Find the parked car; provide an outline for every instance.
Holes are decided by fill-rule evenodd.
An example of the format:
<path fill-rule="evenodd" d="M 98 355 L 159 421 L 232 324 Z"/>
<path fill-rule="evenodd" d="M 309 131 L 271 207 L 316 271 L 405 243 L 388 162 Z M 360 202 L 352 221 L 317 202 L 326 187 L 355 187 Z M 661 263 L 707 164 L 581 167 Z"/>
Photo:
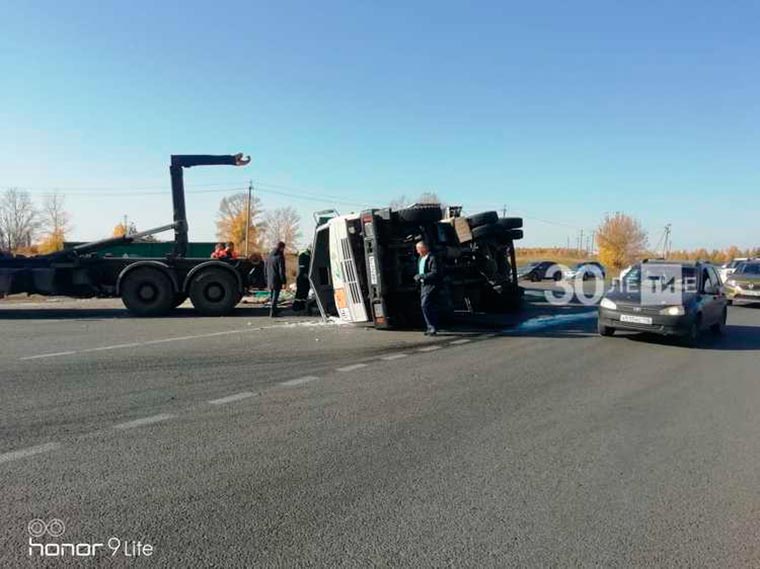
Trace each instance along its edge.
<path fill-rule="evenodd" d="M 579 279 L 586 280 L 599 278 L 604 279 L 606 276 L 606 272 L 605 268 L 601 263 L 594 261 L 587 261 L 577 263 L 562 275 L 567 279 L 572 280 Z"/>
<path fill-rule="evenodd" d="M 663 335 L 681 336 L 688 345 L 695 344 L 703 330 L 708 329 L 717 334 L 725 332 L 728 302 L 723 292 L 717 270 L 710 264 L 698 262 L 690 263 L 651 261 L 634 265 L 628 275 L 607 292 L 600 302 L 598 317 L 598 333 L 603 336 L 612 336 L 617 329 L 648 332 Z"/>
<path fill-rule="evenodd" d="M 721 282 L 726 283 L 730 275 L 734 273 L 740 264 L 741 264 L 752 259 L 742 257 L 733 259 L 729 262 L 721 266 L 719 270 L 719 275 L 721 279 Z"/>
<path fill-rule="evenodd" d="M 734 300 L 743 300 L 760 302 L 760 261 L 741 262 L 729 276 L 725 284 L 725 290 L 729 303 L 733 303 Z"/>
<path fill-rule="evenodd" d="M 518 268 L 517 273 L 518 279 L 526 279 L 535 282 L 547 279 L 552 279 L 558 282 L 562 277 L 562 270 L 556 262 L 552 261 L 541 261 L 537 262 L 533 262 Z"/>

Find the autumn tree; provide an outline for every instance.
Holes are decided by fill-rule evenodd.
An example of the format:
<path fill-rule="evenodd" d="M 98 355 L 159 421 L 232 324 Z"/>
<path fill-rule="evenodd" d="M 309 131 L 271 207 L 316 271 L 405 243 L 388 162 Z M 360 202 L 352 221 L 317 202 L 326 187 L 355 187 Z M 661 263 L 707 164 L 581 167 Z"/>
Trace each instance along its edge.
<path fill-rule="evenodd" d="M 645 251 L 647 243 L 647 236 L 640 223 L 636 219 L 619 212 L 612 215 L 607 215 L 596 231 L 596 236 L 599 252 L 599 258 L 602 263 L 610 267 L 621 269 L 630 264 Z"/>
<path fill-rule="evenodd" d="M 34 205 L 28 192 L 12 188 L 5 191 L 0 199 L 0 249 L 15 252 L 21 249 L 31 247 L 41 226 L 39 213 Z"/>
<path fill-rule="evenodd" d="M 248 195 L 244 191 L 233 195 L 222 198 L 217 215 L 217 236 L 221 241 L 234 243 L 237 250 L 243 253 L 246 249 L 245 244 L 248 213 Z M 248 253 L 261 252 L 262 227 L 256 220 L 261 214 L 261 204 L 259 199 L 254 197 L 250 205 L 250 224 L 248 228 Z"/>
<path fill-rule="evenodd" d="M 44 233 L 43 237 L 38 246 L 40 253 L 45 254 L 54 252 L 63 249 L 66 235 L 70 230 L 70 216 L 64 207 L 64 198 L 61 194 L 55 193 L 46 197 L 41 212 L 41 222 Z"/>
<path fill-rule="evenodd" d="M 289 206 L 267 212 L 264 218 L 264 244 L 269 249 L 274 247 L 278 242 L 283 241 L 286 245 L 286 250 L 292 252 L 297 251 L 302 234 L 300 228 L 300 217 L 293 207 Z"/>

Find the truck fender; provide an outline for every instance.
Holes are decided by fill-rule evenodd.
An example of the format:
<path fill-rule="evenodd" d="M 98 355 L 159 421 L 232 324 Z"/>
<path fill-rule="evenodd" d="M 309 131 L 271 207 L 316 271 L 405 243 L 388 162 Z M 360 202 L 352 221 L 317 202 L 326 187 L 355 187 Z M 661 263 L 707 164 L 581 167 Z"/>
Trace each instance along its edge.
<path fill-rule="evenodd" d="M 175 292 L 179 291 L 179 283 L 175 271 L 171 269 L 168 265 L 159 261 L 149 260 L 135 262 L 129 265 L 122 270 L 117 279 L 116 288 L 116 294 L 121 295 L 121 285 L 124 278 L 133 270 L 145 266 L 156 268 L 168 276 L 172 283 Z"/>
<path fill-rule="evenodd" d="M 229 264 L 227 263 L 215 260 L 210 260 L 193 267 L 188 273 L 182 285 L 182 291 L 187 291 L 190 283 L 195 275 L 204 270 L 213 267 L 222 269 L 228 271 L 234 275 L 238 284 L 238 288 L 239 292 L 242 292 L 244 287 L 242 278 L 239 272 Z"/>

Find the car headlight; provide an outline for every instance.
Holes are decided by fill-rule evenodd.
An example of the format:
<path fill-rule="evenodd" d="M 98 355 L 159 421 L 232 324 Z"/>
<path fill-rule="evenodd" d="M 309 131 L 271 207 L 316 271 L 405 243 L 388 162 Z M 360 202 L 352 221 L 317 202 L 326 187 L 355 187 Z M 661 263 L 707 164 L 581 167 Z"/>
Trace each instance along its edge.
<path fill-rule="evenodd" d="M 680 306 L 671 306 L 660 310 L 660 315 L 676 316 L 680 316 L 685 314 L 685 307 L 678 305 Z"/>
<path fill-rule="evenodd" d="M 603 298 L 600 303 L 600 307 L 612 310 L 616 310 L 618 308 L 617 307 L 616 303 L 612 301 L 607 298 Z"/>

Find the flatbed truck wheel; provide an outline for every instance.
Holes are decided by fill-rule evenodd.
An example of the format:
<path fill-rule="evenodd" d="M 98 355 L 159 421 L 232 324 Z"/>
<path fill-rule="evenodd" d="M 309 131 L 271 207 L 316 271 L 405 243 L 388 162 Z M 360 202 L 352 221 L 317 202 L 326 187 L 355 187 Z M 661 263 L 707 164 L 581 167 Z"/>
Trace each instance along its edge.
<path fill-rule="evenodd" d="M 239 302 L 241 298 L 236 277 L 227 270 L 217 268 L 210 268 L 203 270 L 193 277 L 189 287 L 189 297 L 194 307 L 200 314 L 208 316 L 218 316 L 229 314 Z"/>
<path fill-rule="evenodd" d="M 121 286 L 121 298 L 127 309 L 132 313 L 138 316 L 158 316 L 166 314 L 173 308 L 175 296 L 172 283 L 169 277 L 161 271 L 157 269 L 145 267 L 135 269 L 127 274 Z"/>

